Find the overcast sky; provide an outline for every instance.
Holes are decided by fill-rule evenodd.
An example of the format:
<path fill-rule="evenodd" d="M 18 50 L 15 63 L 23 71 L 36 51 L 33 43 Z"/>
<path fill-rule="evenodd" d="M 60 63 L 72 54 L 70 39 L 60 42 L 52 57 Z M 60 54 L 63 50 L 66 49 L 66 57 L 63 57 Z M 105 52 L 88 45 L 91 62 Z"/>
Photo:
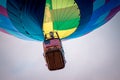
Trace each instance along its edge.
<path fill-rule="evenodd" d="M 66 41 L 63 42 L 63 46 L 65 53 L 65 57 L 67 62 L 65 68 L 61 70 L 55 71 L 49 71 L 45 65 L 45 61 L 43 57 L 43 50 L 42 43 L 40 42 L 32 41 L 28 41 L 22 40 L 12 36 L 0 32 L 0 80 L 120 80 L 120 12 L 107 23 L 101 27 L 86 35 L 77 39 Z"/>

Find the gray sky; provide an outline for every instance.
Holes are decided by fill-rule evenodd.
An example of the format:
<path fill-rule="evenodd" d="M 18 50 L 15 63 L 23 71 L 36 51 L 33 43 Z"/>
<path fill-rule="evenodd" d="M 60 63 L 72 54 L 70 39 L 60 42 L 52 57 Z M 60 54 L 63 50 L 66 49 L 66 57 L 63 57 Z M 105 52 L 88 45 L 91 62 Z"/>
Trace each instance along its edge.
<path fill-rule="evenodd" d="M 42 44 L 41 42 L 29 41 L 22 40 L 6 34 L 0 32 L 0 80 L 120 80 L 120 31 L 120 11 L 115 17 L 107 23 L 101 27 L 86 35 L 77 39 L 66 41 L 63 42 L 63 45 L 65 53 L 66 61 L 67 61 L 66 66 L 64 69 L 56 71 L 49 71 L 45 65 L 45 61 L 43 57 L 43 51 Z"/>

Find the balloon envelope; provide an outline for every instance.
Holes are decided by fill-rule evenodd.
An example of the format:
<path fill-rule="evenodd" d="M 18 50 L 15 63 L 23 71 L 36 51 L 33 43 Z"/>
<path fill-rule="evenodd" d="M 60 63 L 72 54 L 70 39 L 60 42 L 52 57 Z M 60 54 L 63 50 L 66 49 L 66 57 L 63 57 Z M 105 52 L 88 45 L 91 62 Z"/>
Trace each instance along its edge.
<path fill-rule="evenodd" d="M 57 31 L 61 39 L 66 40 L 74 38 L 80 37 L 90 32 L 104 24 L 112 18 L 116 13 L 120 11 L 120 0 L 0 0 L 0 31 L 4 32 L 5 33 L 10 34 L 22 39 L 29 40 L 34 40 L 43 41 L 44 39 L 44 34 L 48 33 L 51 31 Z"/>

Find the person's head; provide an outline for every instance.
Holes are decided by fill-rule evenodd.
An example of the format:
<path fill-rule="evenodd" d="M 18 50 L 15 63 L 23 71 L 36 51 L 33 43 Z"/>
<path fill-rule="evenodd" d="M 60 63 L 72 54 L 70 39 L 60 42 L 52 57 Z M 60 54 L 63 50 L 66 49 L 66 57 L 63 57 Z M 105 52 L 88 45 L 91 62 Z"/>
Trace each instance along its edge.
<path fill-rule="evenodd" d="M 50 35 L 53 35 L 53 32 L 50 32 Z"/>

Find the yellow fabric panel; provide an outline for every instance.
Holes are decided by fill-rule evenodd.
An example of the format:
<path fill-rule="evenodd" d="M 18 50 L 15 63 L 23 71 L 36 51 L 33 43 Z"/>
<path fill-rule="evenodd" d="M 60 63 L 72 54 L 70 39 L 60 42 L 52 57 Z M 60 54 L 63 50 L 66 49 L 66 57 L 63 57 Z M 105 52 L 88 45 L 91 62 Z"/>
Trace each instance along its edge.
<path fill-rule="evenodd" d="M 45 13 L 44 17 L 43 28 L 44 34 L 48 33 L 52 31 L 53 31 L 53 23 L 51 19 L 51 15 L 50 10 L 48 6 L 46 6 L 45 9 Z"/>
<path fill-rule="evenodd" d="M 63 30 L 53 30 L 59 33 L 58 34 L 61 40 L 61 38 L 64 38 L 72 34 L 77 28 L 71 28 L 73 29 Z"/>
<path fill-rule="evenodd" d="M 47 22 L 49 23 L 44 23 L 43 25 L 43 29 L 44 33 L 48 33 L 52 31 L 53 31 L 53 23 L 51 22 Z"/>

